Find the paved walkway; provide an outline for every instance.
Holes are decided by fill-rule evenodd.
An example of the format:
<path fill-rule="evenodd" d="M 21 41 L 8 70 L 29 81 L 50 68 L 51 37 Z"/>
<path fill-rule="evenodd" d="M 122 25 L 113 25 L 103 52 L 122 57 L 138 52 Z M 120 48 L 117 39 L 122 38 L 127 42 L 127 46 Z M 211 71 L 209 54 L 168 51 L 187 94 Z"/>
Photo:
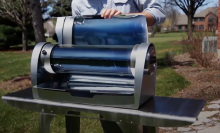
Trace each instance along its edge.
<path fill-rule="evenodd" d="M 198 118 L 198 122 L 197 120 L 194 124 L 187 127 L 171 128 L 160 128 L 166 130 L 161 132 L 164 133 L 220 133 L 220 100 L 218 100 L 216 101 L 210 102 L 203 110 L 200 114 Z"/>

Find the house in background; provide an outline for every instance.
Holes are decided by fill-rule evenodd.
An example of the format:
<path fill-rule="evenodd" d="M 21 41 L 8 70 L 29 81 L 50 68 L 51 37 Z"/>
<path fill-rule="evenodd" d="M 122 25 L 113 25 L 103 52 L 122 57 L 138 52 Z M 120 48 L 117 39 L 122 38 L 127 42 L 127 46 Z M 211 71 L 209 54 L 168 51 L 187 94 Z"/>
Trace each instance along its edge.
<path fill-rule="evenodd" d="M 55 27 L 52 21 L 50 20 L 49 20 L 45 22 L 44 25 L 45 33 L 45 37 L 52 38 L 55 33 Z"/>
<path fill-rule="evenodd" d="M 218 7 L 210 7 L 194 15 L 193 22 L 193 27 L 194 31 L 213 31 L 217 29 L 218 27 Z M 175 28 L 176 31 L 184 31 L 188 29 L 188 19 L 186 15 L 180 15 L 177 20 Z"/>

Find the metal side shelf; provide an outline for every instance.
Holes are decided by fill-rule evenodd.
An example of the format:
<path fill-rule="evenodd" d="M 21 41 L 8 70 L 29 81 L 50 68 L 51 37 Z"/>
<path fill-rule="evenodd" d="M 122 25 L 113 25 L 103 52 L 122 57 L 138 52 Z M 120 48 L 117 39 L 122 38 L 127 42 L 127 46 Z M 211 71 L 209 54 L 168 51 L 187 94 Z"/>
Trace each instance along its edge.
<path fill-rule="evenodd" d="M 140 125 L 158 127 L 180 127 L 190 125 L 196 121 L 199 114 L 206 102 L 202 100 L 187 99 L 164 97 L 159 97 L 155 96 L 142 105 L 138 110 L 127 109 L 107 107 L 101 106 L 96 106 L 80 104 L 75 104 L 56 102 L 41 100 L 34 99 L 32 93 L 32 88 L 27 89 L 23 90 L 2 96 L 2 100 L 7 104 L 18 109 L 36 112 L 43 113 L 51 114 L 68 115 L 68 112 L 84 112 L 96 114 L 99 114 L 103 116 L 102 120 L 118 122 L 130 124 L 129 123 Z"/>

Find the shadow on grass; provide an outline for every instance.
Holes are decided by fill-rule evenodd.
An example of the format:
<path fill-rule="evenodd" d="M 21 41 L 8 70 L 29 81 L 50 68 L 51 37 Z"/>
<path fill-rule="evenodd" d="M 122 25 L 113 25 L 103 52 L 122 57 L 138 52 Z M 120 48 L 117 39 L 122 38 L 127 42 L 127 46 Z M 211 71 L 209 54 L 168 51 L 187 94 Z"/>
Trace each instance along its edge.
<path fill-rule="evenodd" d="M 164 63 L 164 58 L 160 58 L 158 59 L 157 60 L 157 69 L 164 69 L 170 67 L 168 66 Z"/>
<path fill-rule="evenodd" d="M 0 48 L 0 51 L 22 51 L 23 47 L 21 46 L 17 46 L 15 47 L 11 47 L 7 49 L 8 48 Z M 35 46 L 28 46 L 28 50 L 33 50 Z"/>
<path fill-rule="evenodd" d="M 193 61 L 186 61 L 182 62 L 174 61 L 172 64 L 172 66 L 179 65 L 180 66 L 190 66 L 194 65 L 195 62 Z M 167 66 L 164 62 L 164 58 L 160 58 L 158 59 L 157 60 L 157 69 L 161 69 L 170 68 L 171 66 Z M 172 69 L 177 69 L 174 67 L 172 67 Z"/>

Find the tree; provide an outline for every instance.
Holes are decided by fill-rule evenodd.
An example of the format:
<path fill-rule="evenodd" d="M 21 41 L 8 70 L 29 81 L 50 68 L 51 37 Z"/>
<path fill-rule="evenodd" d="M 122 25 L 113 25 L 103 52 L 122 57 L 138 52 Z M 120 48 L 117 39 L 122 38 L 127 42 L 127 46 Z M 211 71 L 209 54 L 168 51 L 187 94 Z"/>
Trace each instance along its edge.
<path fill-rule="evenodd" d="M 39 0 L 31 0 L 32 17 L 32 21 L 35 33 L 35 42 L 36 44 L 40 42 L 45 42 L 46 40 L 45 41 L 44 30 L 43 25 L 42 10 L 42 6 L 44 5 L 44 1 L 39 2 L 41 1 Z"/>
<path fill-rule="evenodd" d="M 209 0 L 169 0 L 168 4 L 175 6 L 177 6 L 187 15 L 188 19 L 188 39 L 192 39 L 193 35 L 192 33 L 193 31 L 193 26 L 192 24 L 194 16 L 198 8 L 202 6 L 206 5 L 210 3 L 210 2 L 211 1 L 207 2 Z"/>
<path fill-rule="evenodd" d="M 48 14 L 52 17 L 57 17 L 66 16 L 70 16 L 72 15 L 71 4 L 72 0 L 48 0 L 47 3 L 48 1 L 48 5 L 49 5 L 54 9 Z"/>
<path fill-rule="evenodd" d="M 167 17 L 170 21 L 170 26 L 171 30 L 174 30 L 175 26 L 176 25 L 179 13 L 177 10 L 177 9 L 172 6 L 170 6 L 170 7 L 166 9 L 166 13 Z"/>
<path fill-rule="evenodd" d="M 27 27 L 31 22 L 31 10 L 30 5 L 29 7 L 30 1 L 28 0 L 0 0 L 0 16 L 4 18 L 6 18 L 17 23 L 20 28 L 21 28 L 22 32 L 22 37 L 23 51 L 26 51 L 27 49 L 28 44 Z"/>
<path fill-rule="evenodd" d="M 167 17 L 167 18 L 163 24 L 162 23 L 162 28 L 167 28 L 167 30 L 171 28 L 172 23 L 170 18 Z"/>

